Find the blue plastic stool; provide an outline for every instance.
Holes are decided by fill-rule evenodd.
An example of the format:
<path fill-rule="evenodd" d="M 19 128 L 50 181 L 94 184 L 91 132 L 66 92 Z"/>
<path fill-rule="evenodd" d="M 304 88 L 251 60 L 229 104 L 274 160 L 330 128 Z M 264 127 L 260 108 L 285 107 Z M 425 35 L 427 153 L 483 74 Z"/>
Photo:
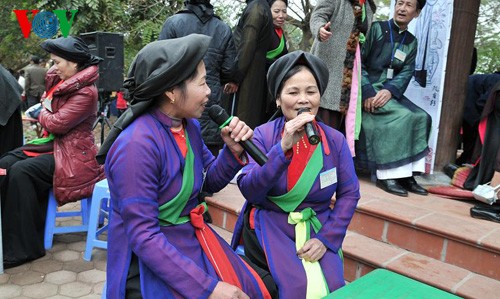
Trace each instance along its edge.
<path fill-rule="evenodd" d="M 49 195 L 47 212 L 45 224 L 44 246 L 46 250 L 52 248 L 53 242 L 53 238 L 54 234 L 58 234 L 78 232 L 84 232 L 88 231 L 88 222 L 89 216 L 88 211 L 88 207 L 90 204 L 91 198 L 85 198 L 79 201 L 80 203 L 80 210 L 64 211 L 58 211 L 57 208 L 58 205 L 52 190 L 50 188 Z M 82 225 L 64 226 L 56 226 L 56 218 L 65 217 L 77 217 L 77 216 L 81 217 L 82 221 Z"/>
<path fill-rule="evenodd" d="M 99 228 L 99 224 L 104 224 L 104 218 L 109 218 L 109 208 L 108 206 L 110 195 L 107 179 L 105 179 L 100 181 L 95 185 L 92 197 L 92 203 L 90 209 L 89 225 L 87 235 L 86 247 L 83 259 L 90 262 L 92 255 L 92 251 L 94 247 L 105 249 L 107 249 L 107 241 L 98 239 L 99 235 L 106 231 L 109 225 L 105 224 Z"/>

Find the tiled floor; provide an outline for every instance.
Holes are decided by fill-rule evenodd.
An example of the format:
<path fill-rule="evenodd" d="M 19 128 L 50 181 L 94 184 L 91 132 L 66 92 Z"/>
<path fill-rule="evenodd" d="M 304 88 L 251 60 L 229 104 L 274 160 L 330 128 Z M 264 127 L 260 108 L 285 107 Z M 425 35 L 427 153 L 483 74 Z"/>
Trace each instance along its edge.
<path fill-rule="evenodd" d="M 5 270 L 4 274 L 0 274 L 0 298 L 92 298 L 96 299 L 101 297 L 102 290 L 106 274 L 106 251 L 101 249 L 94 249 L 91 262 L 83 261 L 83 253 L 85 249 L 86 234 L 82 233 L 54 235 L 54 246 L 47 252 L 46 256 L 35 261 L 13 268 Z M 63 208 L 71 208 L 71 203 Z"/>

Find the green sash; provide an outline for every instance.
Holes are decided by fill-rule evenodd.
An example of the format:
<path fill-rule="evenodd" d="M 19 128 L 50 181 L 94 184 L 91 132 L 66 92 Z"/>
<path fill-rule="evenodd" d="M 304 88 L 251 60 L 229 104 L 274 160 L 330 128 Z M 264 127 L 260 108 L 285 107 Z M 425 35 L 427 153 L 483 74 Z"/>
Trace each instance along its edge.
<path fill-rule="evenodd" d="M 321 141 L 313 153 L 299 179 L 293 188 L 285 194 L 278 196 L 268 196 L 268 199 L 272 201 L 284 211 L 289 213 L 288 223 L 296 226 L 295 227 L 296 251 L 303 247 L 306 241 L 310 239 L 310 228 L 312 226 L 316 233 L 320 230 L 322 226 L 315 213 L 311 208 L 307 208 L 299 212 L 293 212 L 302 202 L 310 191 L 323 166 L 323 154 Z M 307 283 L 307 287 L 306 298 L 323 298 L 330 293 L 319 262 L 309 262 L 302 259 L 302 264 L 306 273 Z"/>
<path fill-rule="evenodd" d="M 306 166 L 299 179 L 293 188 L 288 192 L 282 195 L 276 196 L 268 196 L 269 201 L 270 200 L 280 207 L 283 211 L 288 212 L 292 212 L 300 205 L 307 195 L 311 189 L 316 179 L 322 168 L 323 164 L 323 153 L 321 143 L 319 143 L 312 155 Z"/>
<path fill-rule="evenodd" d="M 188 137 L 187 130 L 185 130 L 186 143 L 188 150 L 186 155 L 181 188 L 180 192 L 172 199 L 159 207 L 159 216 L 158 216 L 161 226 L 166 226 L 186 223 L 190 221 L 189 215 L 180 217 L 180 214 L 185 207 L 193 191 L 194 181 L 194 154 Z"/>
<path fill-rule="evenodd" d="M 284 32 L 282 36 L 281 35 L 280 43 L 277 48 L 267 52 L 266 57 L 268 59 L 273 59 L 279 55 L 284 49 L 285 45 L 284 36 Z"/>
<path fill-rule="evenodd" d="M 311 208 L 307 208 L 299 212 L 290 212 L 288 219 L 288 223 L 296 226 L 295 227 L 296 249 L 297 251 L 304 246 L 305 242 L 310 239 L 310 227 L 312 226 L 316 233 L 320 230 L 322 226 L 319 220 L 317 219 L 316 214 Z M 306 275 L 307 281 L 306 298 L 322 298 L 328 295 L 330 292 L 320 264 L 319 262 L 311 262 L 301 259 Z"/>

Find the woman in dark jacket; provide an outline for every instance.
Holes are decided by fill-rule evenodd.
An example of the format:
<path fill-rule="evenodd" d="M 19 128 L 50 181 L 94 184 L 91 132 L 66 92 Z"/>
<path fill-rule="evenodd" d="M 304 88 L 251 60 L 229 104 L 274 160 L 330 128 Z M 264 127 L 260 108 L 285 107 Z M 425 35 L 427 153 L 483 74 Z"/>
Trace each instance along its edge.
<path fill-rule="evenodd" d="M 56 63 L 46 74 L 46 93 L 42 98 L 43 107 L 38 120 L 46 132 L 44 137 L 6 154 L 0 161 L 0 168 L 7 169 L 7 175 L 0 179 L 2 202 L 4 268 L 10 268 L 38 258 L 45 255 L 44 244 L 44 223 L 46 216 L 49 189 L 53 187 L 55 197 L 60 205 L 90 196 L 95 183 L 103 178 L 103 171 L 95 159 L 97 149 L 94 143 L 92 128 L 96 117 L 98 96 L 97 89 L 94 84 L 98 77 L 98 64 L 102 59 L 91 55 L 86 44 L 80 38 L 69 37 L 43 41 L 41 47 L 51 54 L 51 59 Z"/>

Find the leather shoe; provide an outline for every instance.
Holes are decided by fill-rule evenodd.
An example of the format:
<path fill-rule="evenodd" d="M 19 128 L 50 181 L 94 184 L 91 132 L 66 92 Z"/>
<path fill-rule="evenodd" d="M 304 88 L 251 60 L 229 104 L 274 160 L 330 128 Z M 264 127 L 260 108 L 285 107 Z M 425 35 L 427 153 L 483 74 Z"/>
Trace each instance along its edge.
<path fill-rule="evenodd" d="M 475 206 L 470 209 L 470 213 L 471 217 L 481 219 L 492 221 L 500 223 L 500 212 L 498 209 L 487 207 Z"/>
<path fill-rule="evenodd" d="M 412 177 L 414 176 L 406 178 L 398 179 L 399 184 L 406 190 L 410 192 L 415 193 L 421 195 L 427 195 L 428 191 L 417 183 L 414 177 Z"/>
<path fill-rule="evenodd" d="M 394 179 L 378 180 L 377 178 L 376 186 L 380 188 L 389 193 L 395 194 L 396 195 L 405 197 L 409 195 L 408 194 L 406 190 Z"/>

